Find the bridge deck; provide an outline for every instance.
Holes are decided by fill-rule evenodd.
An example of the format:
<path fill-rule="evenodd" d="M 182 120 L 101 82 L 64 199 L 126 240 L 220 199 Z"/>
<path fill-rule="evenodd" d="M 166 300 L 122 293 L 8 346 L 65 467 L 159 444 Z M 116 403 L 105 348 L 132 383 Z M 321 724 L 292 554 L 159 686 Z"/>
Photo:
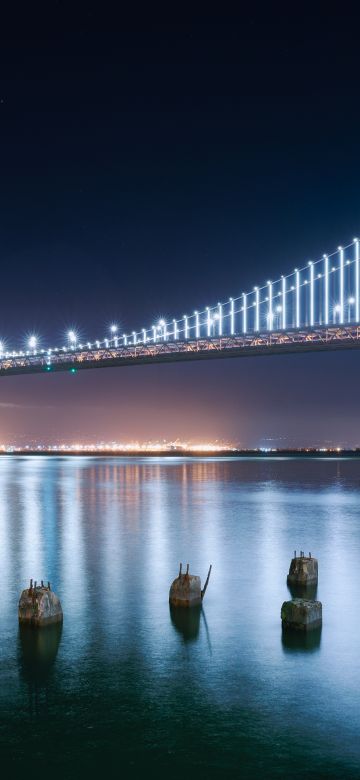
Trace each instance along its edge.
<path fill-rule="evenodd" d="M 18 355 L 4 357 L 0 361 L 0 375 L 7 375 L 113 367 L 141 365 L 155 363 L 281 354 L 360 348 L 360 325 L 343 326 L 321 327 L 309 329 L 257 333 L 184 341 L 167 341 L 106 348 L 73 350 L 53 352 L 50 357 L 47 353 L 39 353 L 35 355 Z"/>

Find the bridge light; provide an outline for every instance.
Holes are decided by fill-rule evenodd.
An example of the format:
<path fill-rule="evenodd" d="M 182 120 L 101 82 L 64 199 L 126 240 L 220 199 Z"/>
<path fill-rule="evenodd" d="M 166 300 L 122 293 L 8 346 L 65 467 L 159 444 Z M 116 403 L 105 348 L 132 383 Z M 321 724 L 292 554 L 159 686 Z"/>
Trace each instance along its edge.
<path fill-rule="evenodd" d="M 234 302 L 233 298 L 231 298 L 229 299 L 230 303 L 230 331 L 231 335 L 233 335 L 235 331 L 234 318 Z"/>
<path fill-rule="evenodd" d="M 359 254 L 359 241 L 356 237 L 354 240 L 355 246 L 355 302 L 355 319 L 358 323 L 360 319 L 360 289 Z"/>
<path fill-rule="evenodd" d="M 335 325 L 336 321 L 336 317 L 337 313 L 339 316 L 341 312 L 341 308 L 340 304 L 336 304 L 334 307 L 333 312 L 333 322 Z M 339 318 L 340 320 L 340 317 Z"/>
<path fill-rule="evenodd" d="M 163 340 L 166 341 L 167 335 L 167 329 L 166 322 L 163 318 L 159 320 L 158 329 L 161 335 L 161 331 L 163 331 Z"/>
<path fill-rule="evenodd" d="M 285 331 L 286 327 L 286 280 L 284 276 L 282 278 L 282 299 L 283 303 L 282 312 L 282 327 Z"/>
<path fill-rule="evenodd" d="M 324 286 L 325 302 L 325 311 L 324 315 L 325 325 L 329 325 L 329 267 L 328 256 L 323 254 L 324 262 L 324 278 L 325 282 Z"/>
<path fill-rule="evenodd" d="M 194 312 L 195 316 L 195 334 L 197 340 L 200 336 L 200 332 L 199 315 L 198 311 L 196 311 Z"/>
<path fill-rule="evenodd" d="M 209 307 L 206 307 L 207 315 L 207 336 L 210 337 L 211 335 L 211 318 L 210 311 Z"/>
<path fill-rule="evenodd" d="M 314 266 L 312 262 L 313 261 L 309 261 L 310 273 L 310 325 L 314 327 Z"/>
<path fill-rule="evenodd" d="M 143 339 L 143 343 L 146 344 L 147 340 L 146 330 L 144 329 L 142 329 Z"/>
<path fill-rule="evenodd" d="M 3 357 L 4 349 L 4 344 L 1 340 L 0 342 L 0 357 Z"/>
<path fill-rule="evenodd" d="M 35 350 L 37 345 L 37 337 L 34 335 L 33 335 L 29 338 L 28 342 L 29 348 Z"/>
<path fill-rule="evenodd" d="M 188 337 L 188 319 L 187 315 L 184 315 L 184 331 L 185 341 Z"/>
<path fill-rule="evenodd" d="M 220 337 L 222 335 L 223 325 L 223 314 L 222 307 L 221 303 L 218 303 L 218 308 L 217 317 L 219 324 L 218 333 Z"/>
<path fill-rule="evenodd" d="M 124 346 L 127 346 L 127 336 L 125 333 L 123 336 L 124 344 Z"/>
<path fill-rule="evenodd" d="M 273 329 L 273 313 L 272 292 L 272 284 L 269 280 L 268 283 L 268 298 L 269 302 L 268 311 L 268 328 L 271 332 Z"/>
<path fill-rule="evenodd" d="M 260 288 L 256 287 L 254 288 L 255 292 L 255 330 L 258 332 L 260 329 L 260 321 L 259 300 L 259 289 Z"/>
<path fill-rule="evenodd" d="M 300 273 L 298 269 L 296 269 L 295 275 L 296 279 L 295 283 L 296 289 L 296 327 L 299 328 L 300 326 Z"/>
<path fill-rule="evenodd" d="M 136 332 L 134 331 L 132 332 L 133 340 L 133 344 L 135 345 L 137 343 Z"/>
<path fill-rule="evenodd" d="M 344 321 L 344 250 L 340 245 L 338 248 L 340 256 L 340 266 L 339 270 L 340 276 L 339 282 L 340 292 L 340 323 L 342 324 Z"/>
<path fill-rule="evenodd" d="M 71 349 L 75 349 L 76 348 L 77 340 L 77 335 L 74 330 L 70 330 L 67 335 L 68 335 L 68 340 L 70 344 Z"/>
<path fill-rule="evenodd" d="M 111 324 L 110 329 L 111 333 L 113 334 L 117 333 L 118 329 L 118 326 L 115 324 Z"/>
<path fill-rule="evenodd" d="M 173 330 L 174 340 L 178 339 L 178 333 L 177 322 L 174 318 L 173 323 Z"/>

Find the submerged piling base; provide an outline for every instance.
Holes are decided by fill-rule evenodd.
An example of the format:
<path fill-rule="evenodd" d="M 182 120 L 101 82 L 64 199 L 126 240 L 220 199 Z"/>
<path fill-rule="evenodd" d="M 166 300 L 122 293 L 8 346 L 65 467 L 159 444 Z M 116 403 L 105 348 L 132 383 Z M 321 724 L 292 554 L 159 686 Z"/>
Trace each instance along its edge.
<path fill-rule="evenodd" d="M 312 601 L 299 598 L 294 599 L 283 603 L 281 610 L 281 615 L 282 625 L 284 629 L 291 629 L 301 631 L 308 631 L 319 627 L 322 623 L 322 603 L 319 601 Z"/>

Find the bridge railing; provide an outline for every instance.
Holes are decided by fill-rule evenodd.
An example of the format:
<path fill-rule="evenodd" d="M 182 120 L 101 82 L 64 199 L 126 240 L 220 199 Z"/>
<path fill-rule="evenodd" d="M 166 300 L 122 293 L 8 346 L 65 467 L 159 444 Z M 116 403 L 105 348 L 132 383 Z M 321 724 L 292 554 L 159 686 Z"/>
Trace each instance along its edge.
<path fill-rule="evenodd" d="M 75 372 L 79 369 L 157 362 L 169 362 L 177 360 L 253 355 L 342 348 L 347 347 L 360 347 L 360 325 L 351 325 L 347 324 L 275 331 L 262 331 L 258 333 L 238 334 L 199 339 L 189 339 L 185 341 L 176 340 L 154 343 L 140 343 L 108 348 L 85 349 L 81 351 L 71 351 L 55 353 L 51 360 L 45 355 L 14 356 L 0 361 L 0 375 L 69 370 Z"/>

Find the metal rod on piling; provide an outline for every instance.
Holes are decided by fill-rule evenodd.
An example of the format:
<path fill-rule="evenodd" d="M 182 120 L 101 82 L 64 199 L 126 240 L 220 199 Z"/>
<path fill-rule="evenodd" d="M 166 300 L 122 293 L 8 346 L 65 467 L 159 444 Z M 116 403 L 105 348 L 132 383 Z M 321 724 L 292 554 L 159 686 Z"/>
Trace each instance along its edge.
<path fill-rule="evenodd" d="M 208 584 L 212 568 L 212 565 L 210 565 L 207 577 L 205 583 L 204 587 L 201 592 L 201 598 L 203 601 Z"/>

